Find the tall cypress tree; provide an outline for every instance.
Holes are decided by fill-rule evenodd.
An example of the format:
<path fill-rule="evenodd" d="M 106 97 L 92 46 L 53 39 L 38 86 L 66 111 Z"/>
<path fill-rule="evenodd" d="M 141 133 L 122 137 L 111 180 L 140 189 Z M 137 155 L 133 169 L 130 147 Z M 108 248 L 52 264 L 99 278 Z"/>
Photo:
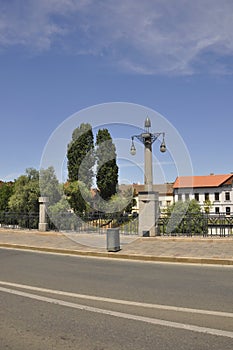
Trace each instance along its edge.
<path fill-rule="evenodd" d="M 113 195 L 117 192 L 118 178 L 118 167 L 116 161 L 116 149 L 114 144 L 112 141 L 112 137 L 107 129 L 100 129 L 97 134 L 96 144 L 97 148 L 96 150 L 97 164 L 97 173 L 96 178 L 97 186 L 100 191 L 101 197 L 106 200 L 110 199 L 112 195 Z"/>
<path fill-rule="evenodd" d="M 94 150 L 94 139 L 91 125 L 87 123 L 82 123 L 79 127 L 74 130 L 72 135 L 72 139 L 68 146 L 67 154 L 68 162 L 68 181 L 81 181 L 85 183 L 87 187 L 91 187 L 93 179 L 93 167 L 95 163 Z"/>
<path fill-rule="evenodd" d="M 94 146 L 94 139 L 91 125 L 87 123 L 83 123 L 73 131 L 72 138 L 71 142 L 68 145 L 67 153 L 68 165 L 68 182 L 65 189 L 65 193 L 67 194 L 69 203 L 76 213 L 82 214 L 87 211 L 88 205 L 85 198 L 83 198 L 84 186 L 88 192 L 91 187 L 93 182 L 93 178 L 94 174 L 93 169 L 95 163 Z"/>

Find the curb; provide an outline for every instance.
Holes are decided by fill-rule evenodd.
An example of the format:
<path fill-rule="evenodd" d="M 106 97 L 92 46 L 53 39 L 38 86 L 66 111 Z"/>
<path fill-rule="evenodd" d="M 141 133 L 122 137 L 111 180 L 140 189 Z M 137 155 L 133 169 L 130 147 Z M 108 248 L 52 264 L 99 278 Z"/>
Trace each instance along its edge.
<path fill-rule="evenodd" d="M 134 254 L 123 254 L 118 252 L 114 253 L 108 252 L 100 252 L 86 251 L 63 249 L 58 248 L 40 247 L 23 245 L 15 244 L 4 243 L 0 243 L 0 248 L 22 249 L 23 250 L 33 251 L 62 254 L 80 256 L 92 257 L 107 258 L 121 259 L 138 261 L 157 262 L 178 263 L 201 264 L 218 265 L 233 266 L 233 259 L 215 258 L 208 258 L 186 257 L 159 256 L 142 255 Z"/>

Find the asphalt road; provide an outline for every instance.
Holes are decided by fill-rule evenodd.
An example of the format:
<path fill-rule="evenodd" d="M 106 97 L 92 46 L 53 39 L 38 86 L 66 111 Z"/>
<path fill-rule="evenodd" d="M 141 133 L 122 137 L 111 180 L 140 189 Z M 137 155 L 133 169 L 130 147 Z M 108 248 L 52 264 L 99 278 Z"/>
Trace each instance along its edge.
<path fill-rule="evenodd" d="M 168 350 L 172 349 L 205 350 L 233 350 L 233 267 L 164 264 L 75 257 L 40 253 L 34 253 L 14 250 L 0 249 L 0 350 L 17 350 L 49 350 L 53 349 L 60 350 L 72 349 L 83 350 L 125 350 L 129 349 Z"/>

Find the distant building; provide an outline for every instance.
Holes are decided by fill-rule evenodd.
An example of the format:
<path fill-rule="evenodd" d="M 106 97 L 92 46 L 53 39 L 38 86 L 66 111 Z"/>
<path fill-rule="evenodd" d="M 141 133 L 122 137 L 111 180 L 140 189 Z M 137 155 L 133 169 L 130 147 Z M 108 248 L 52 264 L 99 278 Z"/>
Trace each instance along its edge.
<path fill-rule="evenodd" d="M 158 192 L 159 194 L 159 207 L 161 212 L 163 211 L 169 206 L 173 203 L 173 183 L 167 183 L 163 184 L 154 184 L 153 187 L 153 191 Z M 139 192 L 143 192 L 144 190 L 144 185 L 142 184 L 135 184 L 135 183 L 131 185 L 124 185 L 124 184 L 119 186 L 120 190 L 124 191 L 130 188 L 134 193 L 136 204 L 132 209 L 133 212 L 138 212 L 139 208 L 138 195 Z"/>
<path fill-rule="evenodd" d="M 222 213 L 229 215 L 233 214 L 233 174 L 217 175 L 211 174 L 206 176 L 185 176 L 177 177 L 173 187 L 174 202 L 181 201 L 190 200 L 195 199 L 201 206 L 203 211 L 208 211 L 215 214 Z"/>

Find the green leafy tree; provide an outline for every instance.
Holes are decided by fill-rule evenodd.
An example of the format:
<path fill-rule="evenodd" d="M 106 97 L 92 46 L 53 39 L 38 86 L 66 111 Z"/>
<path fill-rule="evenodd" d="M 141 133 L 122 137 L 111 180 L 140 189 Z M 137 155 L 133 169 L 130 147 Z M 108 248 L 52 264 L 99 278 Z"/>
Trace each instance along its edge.
<path fill-rule="evenodd" d="M 125 207 L 125 211 L 126 213 L 130 213 L 132 212 L 132 208 L 137 205 L 135 204 L 137 203 L 135 198 L 136 196 L 136 190 L 129 189 L 125 191 L 124 196 L 128 199 L 127 202 L 127 206 Z"/>
<path fill-rule="evenodd" d="M 62 197 L 62 188 L 56 176 L 54 168 L 51 166 L 46 169 L 41 169 L 40 172 L 40 195 L 43 196 L 49 197 L 49 206 L 50 208 L 53 204 L 54 205 L 60 201 Z"/>
<path fill-rule="evenodd" d="M 68 145 L 67 155 L 68 163 L 68 181 L 81 181 L 85 183 L 87 187 L 91 188 L 93 181 L 93 168 L 95 163 L 94 148 L 94 139 L 91 125 L 83 123 L 73 131 L 72 138 L 71 142 Z"/>
<path fill-rule="evenodd" d="M 0 185 L 0 211 L 8 211 L 9 209 L 9 200 L 12 194 L 13 194 L 14 188 L 13 182 L 2 182 Z"/>
<path fill-rule="evenodd" d="M 14 186 L 14 191 L 9 200 L 9 206 L 10 210 L 15 212 L 22 213 L 34 213 L 38 212 L 39 208 L 39 204 L 38 199 L 40 195 L 39 182 L 39 171 L 30 167 L 29 169 L 26 169 L 26 174 L 21 176 L 15 181 Z"/>
<path fill-rule="evenodd" d="M 118 167 L 116 161 L 116 150 L 115 146 L 112 141 L 111 135 L 107 129 L 100 129 L 97 134 L 96 144 L 97 146 L 96 152 L 97 162 L 97 173 L 96 178 L 97 186 L 100 192 L 101 197 L 105 200 L 109 200 L 117 191 L 118 179 Z"/>
<path fill-rule="evenodd" d="M 90 191 L 83 182 L 79 181 L 73 181 L 71 182 L 67 182 L 64 186 L 64 191 L 66 195 L 71 208 L 73 209 L 75 213 L 79 214 L 81 216 L 88 212 L 90 208 L 91 197 L 91 193 Z"/>
<path fill-rule="evenodd" d="M 72 138 L 71 142 L 68 145 L 67 153 L 68 165 L 68 181 L 65 187 L 65 194 L 67 195 L 68 201 L 72 209 L 77 213 L 82 214 L 88 210 L 88 204 L 83 197 L 83 193 L 88 190 L 89 192 L 92 185 L 94 173 L 93 168 L 95 163 L 94 144 L 94 139 L 91 125 L 83 123 L 73 131 Z"/>
<path fill-rule="evenodd" d="M 67 200 L 67 198 L 66 196 L 62 196 L 60 200 L 56 203 L 50 206 L 49 209 L 51 214 L 53 214 L 57 215 L 61 213 L 64 213 L 69 212 L 70 208 L 70 206 Z"/>
<path fill-rule="evenodd" d="M 192 234 L 198 234 L 205 233 L 206 227 L 206 220 L 201 211 L 201 208 L 199 204 L 195 199 L 190 201 L 184 201 L 186 202 L 179 201 L 173 204 L 167 208 L 167 215 L 168 219 L 167 230 L 168 233 L 180 233 L 182 232 Z"/>
<path fill-rule="evenodd" d="M 182 202 L 184 201 L 178 201 L 167 207 L 166 212 L 169 216 L 172 213 L 178 213 L 176 214 L 185 213 L 196 214 L 201 213 L 201 208 L 199 204 L 196 200 L 190 200 L 192 201 L 188 201 Z"/>
<path fill-rule="evenodd" d="M 212 206 L 212 204 L 210 200 L 208 199 L 204 201 L 204 209 L 205 213 L 209 214 L 207 213 L 209 213 Z"/>
<path fill-rule="evenodd" d="M 39 198 L 41 195 L 49 197 L 49 206 L 57 202 L 61 199 L 61 193 L 60 186 L 55 174 L 53 167 L 49 167 L 48 169 L 42 169 L 40 172 L 34 168 L 30 168 L 26 169 L 25 174 L 18 177 L 15 181 L 13 188 L 13 192 L 9 200 L 9 206 L 10 210 L 20 213 L 37 213 L 39 210 Z"/>

